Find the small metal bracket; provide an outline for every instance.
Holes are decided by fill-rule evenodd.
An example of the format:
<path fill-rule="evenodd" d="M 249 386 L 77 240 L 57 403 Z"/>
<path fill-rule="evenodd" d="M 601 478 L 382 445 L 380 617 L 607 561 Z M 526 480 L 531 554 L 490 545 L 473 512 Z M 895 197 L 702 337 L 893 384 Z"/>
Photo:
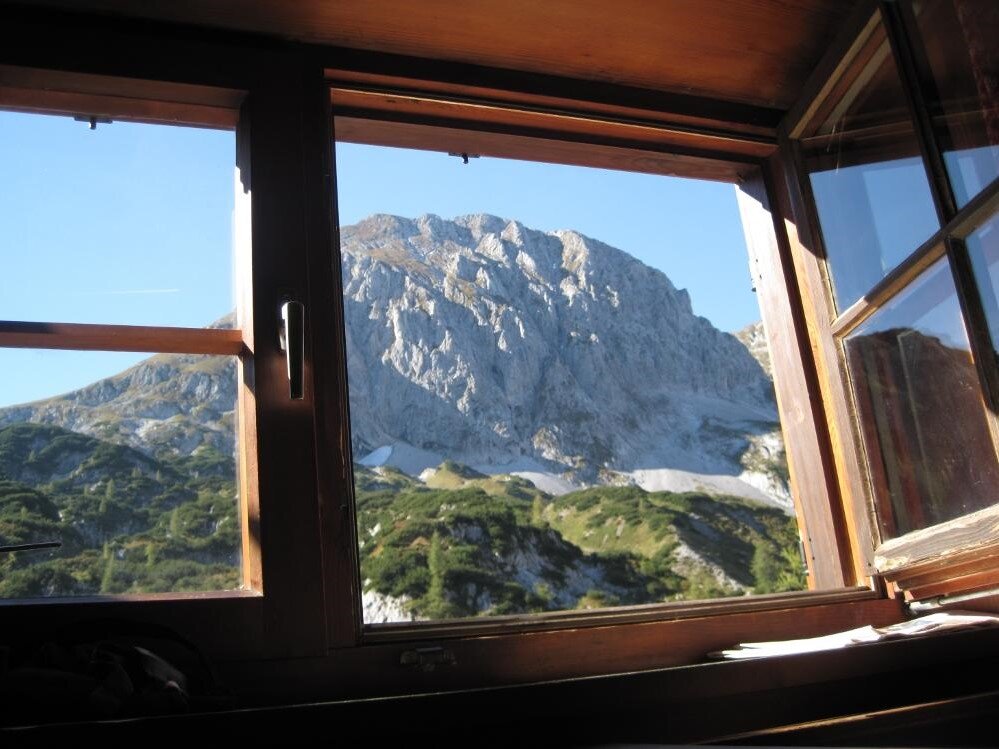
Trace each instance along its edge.
<path fill-rule="evenodd" d="M 439 666 L 454 666 L 457 662 L 453 652 L 443 647 L 434 647 L 420 648 L 403 652 L 400 658 L 400 665 L 405 667 L 424 672 L 432 672 Z"/>
<path fill-rule="evenodd" d="M 449 152 L 449 156 L 457 157 L 462 159 L 463 164 L 469 164 L 469 159 L 474 158 L 480 158 L 480 154 L 470 154 L 466 152 Z"/>
<path fill-rule="evenodd" d="M 83 122 L 89 125 L 89 130 L 96 130 L 98 124 L 111 124 L 112 122 L 111 118 L 92 116 L 79 116 L 74 116 L 74 121 Z"/>

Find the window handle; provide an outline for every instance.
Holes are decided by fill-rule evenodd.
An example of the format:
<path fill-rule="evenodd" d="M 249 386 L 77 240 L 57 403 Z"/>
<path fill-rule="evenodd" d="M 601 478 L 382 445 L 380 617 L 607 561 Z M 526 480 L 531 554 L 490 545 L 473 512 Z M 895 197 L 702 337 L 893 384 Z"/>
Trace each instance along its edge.
<path fill-rule="evenodd" d="M 280 310 L 281 323 L 279 327 L 280 347 L 285 351 L 286 357 L 290 396 L 291 400 L 302 400 L 304 395 L 304 304 L 297 301 L 287 300 L 282 302 Z"/>

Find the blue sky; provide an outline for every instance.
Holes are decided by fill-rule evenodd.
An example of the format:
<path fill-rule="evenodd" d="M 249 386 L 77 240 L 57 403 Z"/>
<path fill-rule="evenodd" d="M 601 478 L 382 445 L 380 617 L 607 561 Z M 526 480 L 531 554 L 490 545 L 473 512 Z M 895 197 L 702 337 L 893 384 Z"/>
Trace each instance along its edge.
<path fill-rule="evenodd" d="M 235 141 L 231 132 L 116 122 L 93 130 L 73 119 L 1 112 L 0 117 L 0 258 L 0 319 L 38 321 L 191 326 L 204 326 L 233 309 L 231 227 Z M 677 287 L 689 289 L 695 311 L 725 330 L 733 331 L 759 318 L 732 186 L 619 172 L 481 158 L 467 165 L 443 154 L 341 144 L 337 147 L 339 206 L 342 223 L 353 223 L 375 212 L 414 217 L 431 212 L 447 218 L 470 213 L 491 213 L 542 230 L 571 228 L 620 248 L 667 273 Z M 142 354 L 0 349 L 0 406 L 58 395 L 115 373 L 146 357 Z"/>

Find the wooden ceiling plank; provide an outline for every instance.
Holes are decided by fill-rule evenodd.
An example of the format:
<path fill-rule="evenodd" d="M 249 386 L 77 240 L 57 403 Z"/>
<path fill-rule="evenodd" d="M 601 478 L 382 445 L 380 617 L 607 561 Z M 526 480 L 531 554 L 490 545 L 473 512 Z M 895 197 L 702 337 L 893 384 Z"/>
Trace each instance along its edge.
<path fill-rule="evenodd" d="M 457 5 L 451 0 L 355 0 L 327 1 L 243 0 L 146 0 L 40 0 L 35 4 L 264 34 L 310 43 L 401 54 L 613 83 L 781 109 L 789 107 L 830 39 L 856 3 L 839 0 L 672 0 L 653 4 L 645 0 L 547 0 L 485 0 Z"/>

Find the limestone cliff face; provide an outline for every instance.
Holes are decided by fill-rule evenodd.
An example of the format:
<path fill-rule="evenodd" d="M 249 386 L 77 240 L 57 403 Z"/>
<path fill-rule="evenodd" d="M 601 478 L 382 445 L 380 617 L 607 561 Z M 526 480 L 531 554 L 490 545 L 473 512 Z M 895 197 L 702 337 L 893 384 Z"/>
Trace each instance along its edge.
<path fill-rule="evenodd" d="M 493 216 L 473 215 L 449 221 L 430 215 L 415 220 L 379 215 L 341 230 L 352 423 L 356 459 L 375 453 L 392 461 L 384 447 L 402 445 L 476 466 L 511 466 L 560 473 L 590 484 L 604 472 L 670 468 L 702 473 L 738 475 L 750 436 L 772 430 L 776 417 L 770 379 L 740 341 L 693 314 L 687 291 L 676 289 L 666 276 L 621 251 L 572 231 L 542 233 Z"/>

